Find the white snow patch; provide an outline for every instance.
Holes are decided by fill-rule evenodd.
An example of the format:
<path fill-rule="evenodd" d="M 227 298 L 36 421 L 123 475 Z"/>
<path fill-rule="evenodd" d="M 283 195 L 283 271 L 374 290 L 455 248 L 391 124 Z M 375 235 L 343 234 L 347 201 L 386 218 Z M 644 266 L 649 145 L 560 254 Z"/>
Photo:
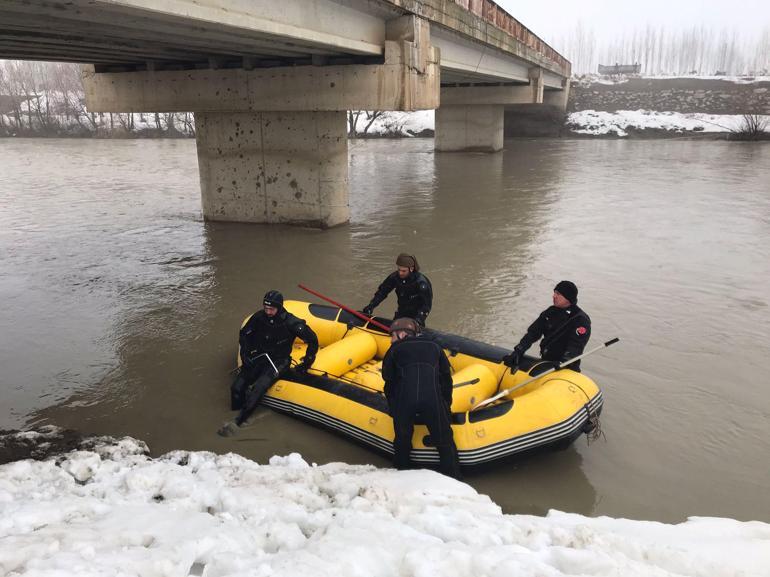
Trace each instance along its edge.
<path fill-rule="evenodd" d="M 591 74 L 585 74 L 573 77 L 573 80 L 583 85 L 599 84 L 610 85 L 627 83 L 630 78 L 638 78 L 646 80 L 717 80 L 739 84 L 750 84 L 770 81 L 770 76 L 766 75 L 751 75 L 741 76 L 733 75 L 729 76 L 723 75 L 629 75 L 622 74 L 618 75 L 602 75 L 593 73 Z"/>
<path fill-rule="evenodd" d="M 434 116 L 434 110 L 421 110 L 413 112 L 389 111 L 384 112 L 373 121 L 366 133 L 370 135 L 412 137 L 427 129 L 434 130 L 435 123 Z M 360 135 L 364 134 L 364 129 L 369 121 L 363 112 L 356 123 L 356 132 Z"/>
<path fill-rule="evenodd" d="M 627 129 L 643 130 L 648 129 L 658 129 L 676 132 L 688 131 L 709 132 L 730 132 L 740 128 L 744 120 L 742 115 L 717 115 L 697 113 L 662 112 L 646 110 L 622 110 L 615 112 L 610 112 L 590 110 L 584 110 L 568 114 L 567 126 L 575 133 L 598 135 L 614 133 L 620 136 L 627 136 Z M 763 116 L 763 117 L 770 127 L 770 116 Z"/>
<path fill-rule="evenodd" d="M 100 575 L 182 576 L 198 573 L 209 577 L 229 575 L 341 577 L 364 576 L 532 576 L 601 575 L 646 576 L 753 577 L 767 576 L 770 565 L 770 524 L 696 517 L 677 525 L 602 517 L 594 518 L 552 511 L 546 517 L 504 515 L 495 503 L 469 486 L 430 471 L 401 472 L 337 463 L 313 467 L 296 454 L 273 458 L 263 466 L 234 454 L 176 451 L 154 460 L 144 455 L 144 444 L 126 438 L 119 442 L 69 454 L 64 460 L 22 461 L 0 466 L 0 575 Z"/>
<path fill-rule="evenodd" d="M 766 82 L 770 81 L 770 76 L 766 75 L 746 75 L 742 76 L 734 75 L 659 75 L 651 76 L 643 75 L 642 78 L 647 79 L 678 79 L 711 80 L 718 80 L 740 84 L 750 84 L 760 82 Z"/>

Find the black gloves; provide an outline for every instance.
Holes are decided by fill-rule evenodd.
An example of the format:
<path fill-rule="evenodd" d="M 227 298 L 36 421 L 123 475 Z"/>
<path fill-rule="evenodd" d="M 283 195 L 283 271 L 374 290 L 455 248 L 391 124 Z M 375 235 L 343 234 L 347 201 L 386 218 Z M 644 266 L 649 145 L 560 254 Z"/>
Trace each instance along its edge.
<path fill-rule="evenodd" d="M 361 312 L 365 315 L 371 317 L 373 314 L 373 307 L 370 305 L 368 305 L 363 308 Z"/>
<path fill-rule="evenodd" d="M 509 355 L 505 355 L 502 359 L 502 362 L 507 366 L 513 369 L 515 369 L 519 364 L 523 355 L 523 353 L 517 345 Z"/>
<path fill-rule="evenodd" d="M 253 370 L 256 364 L 256 360 L 254 357 L 250 356 L 246 356 L 244 359 L 242 356 L 242 369 L 245 369 L 250 371 Z"/>
<path fill-rule="evenodd" d="M 305 356 L 302 360 L 295 368 L 296 371 L 300 373 L 306 373 L 307 371 L 312 365 L 315 360 L 315 357 L 311 357 Z"/>
<path fill-rule="evenodd" d="M 424 328 L 427 316 L 427 315 L 428 314 L 423 311 L 419 311 L 416 316 L 415 319 L 420 325 L 420 326 Z"/>

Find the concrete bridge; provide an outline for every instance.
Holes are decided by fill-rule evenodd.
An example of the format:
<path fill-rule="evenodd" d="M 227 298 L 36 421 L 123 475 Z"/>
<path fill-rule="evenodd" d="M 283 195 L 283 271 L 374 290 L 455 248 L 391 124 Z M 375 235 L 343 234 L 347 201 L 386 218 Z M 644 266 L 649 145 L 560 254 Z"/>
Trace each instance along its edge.
<path fill-rule="evenodd" d="M 502 150 L 504 109 L 508 105 L 547 105 L 566 108 L 571 64 L 491 0 L 66 0 L 3 0 L 0 4 L 0 58 L 87 62 L 83 69 L 87 106 L 93 112 L 194 112 L 204 218 L 215 220 L 302 224 L 327 228 L 349 219 L 346 110 L 436 110 L 436 150 Z"/>

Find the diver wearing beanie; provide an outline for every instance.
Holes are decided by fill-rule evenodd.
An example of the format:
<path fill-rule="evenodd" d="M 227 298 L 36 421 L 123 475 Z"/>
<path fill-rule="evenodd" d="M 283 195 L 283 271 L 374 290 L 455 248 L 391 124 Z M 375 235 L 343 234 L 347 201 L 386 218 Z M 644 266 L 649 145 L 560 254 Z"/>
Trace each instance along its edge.
<path fill-rule="evenodd" d="M 577 305 L 578 289 L 572 281 L 562 280 L 554 287 L 553 298 L 553 305 L 541 313 L 535 322 L 530 325 L 526 333 L 510 354 L 503 357 L 503 363 L 514 369 L 518 366 L 525 352 L 538 340 L 542 337 L 540 344 L 540 358 L 560 364 L 582 354 L 591 334 L 591 322 L 589 316 Z M 580 361 L 576 361 L 568 367 L 580 373 Z"/>

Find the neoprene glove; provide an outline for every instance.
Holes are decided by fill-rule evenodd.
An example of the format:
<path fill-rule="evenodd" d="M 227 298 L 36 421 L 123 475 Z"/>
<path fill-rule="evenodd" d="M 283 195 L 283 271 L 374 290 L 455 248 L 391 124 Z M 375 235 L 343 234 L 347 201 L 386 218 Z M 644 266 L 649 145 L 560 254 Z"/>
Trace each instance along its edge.
<path fill-rule="evenodd" d="M 256 363 L 255 358 L 247 355 L 244 359 L 242 356 L 242 368 L 249 370 L 253 369 Z"/>
<path fill-rule="evenodd" d="M 521 361 L 522 353 L 517 345 L 509 355 L 504 356 L 502 360 L 505 365 L 511 368 L 517 367 Z"/>
<path fill-rule="evenodd" d="M 311 357 L 305 356 L 299 364 L 297 365 L 295 370 L 301 373 L 306 373 L 307 371 L 312 365 L 316 357 Z"/>
<path fill-rule="evenodd" d="M 373 307 L 370 305 L 368 305 L 363 308 L 361 312 L 365 315 L 371 317 L 373 314 Z"/>

